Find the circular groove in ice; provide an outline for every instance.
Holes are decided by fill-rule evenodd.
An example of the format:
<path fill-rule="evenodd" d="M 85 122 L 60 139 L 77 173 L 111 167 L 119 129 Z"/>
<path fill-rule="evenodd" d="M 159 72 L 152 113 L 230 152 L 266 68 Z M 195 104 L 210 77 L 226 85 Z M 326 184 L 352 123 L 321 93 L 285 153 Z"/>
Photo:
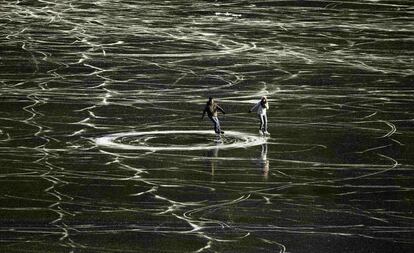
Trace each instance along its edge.
<path fill-rule="evenodd" d="M 225 138 L 230 140 L 230 142 L 226 141 L 222 143 L 203 144 L 181 145 L 173 145 L 159 146 L 143 145 L 141 142 L 139 145 L 127 144 L 116 142 L 119 139 L 125 137 L 139 137 L 159 135 L 178 135 L 176 134 L 184 135 L 215 135 L 214 131 L 200 130 L 166 130 L 162 131 L 131 132 L 129 132 L 110 134 L 96 139 L 97 146 L 115 149 L 132 150 L 157 151 L 170 151 L 179 150 L 183 151 L 200 150 L 222 149 L 243 148 L 260 145 L 266 142 L 265 138 L 237 131 L 225 131 Z"/>

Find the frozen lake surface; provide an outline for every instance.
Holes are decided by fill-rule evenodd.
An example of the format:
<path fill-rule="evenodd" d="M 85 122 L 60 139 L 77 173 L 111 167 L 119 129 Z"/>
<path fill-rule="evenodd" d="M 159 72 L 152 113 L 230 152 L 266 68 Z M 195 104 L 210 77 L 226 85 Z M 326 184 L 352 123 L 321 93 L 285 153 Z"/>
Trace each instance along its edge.
<path fill-rule="evenodd" d="M 0 2 L 0 210 L 0 252 L 389 252 L 411 252 L 414 245 L 413 189 L 414 185 L 414 8 L 412 0 L 304 1 L 211 1 L 49 0 Z M 214 96 L 227 114 L 219 116 L 225 134 L 221 143 L 217 143 L 209 119 L 200 120 L 208 96 Z M 247 111 L 265 94 L 271 107 L 268 112 L 270 137 L 264 138 L 258 135 L 258 119 Z"/>

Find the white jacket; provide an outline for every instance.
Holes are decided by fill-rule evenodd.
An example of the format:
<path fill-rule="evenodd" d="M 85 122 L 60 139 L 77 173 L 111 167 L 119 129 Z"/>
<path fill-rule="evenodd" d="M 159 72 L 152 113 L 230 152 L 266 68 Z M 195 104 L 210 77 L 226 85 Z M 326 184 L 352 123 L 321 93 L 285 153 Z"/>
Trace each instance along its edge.
<path fill-rule="evenodd" d="M 270 104 L 266 103 L 264 108 L 261 104 L 261 101 L 260 101 L 254 105 L 251 109 L 250 111 L 257 111 L 257 114 L 260 115 L 266 115 L 266 112 L 268 108 L 269 110 L 269 105 Z"/>

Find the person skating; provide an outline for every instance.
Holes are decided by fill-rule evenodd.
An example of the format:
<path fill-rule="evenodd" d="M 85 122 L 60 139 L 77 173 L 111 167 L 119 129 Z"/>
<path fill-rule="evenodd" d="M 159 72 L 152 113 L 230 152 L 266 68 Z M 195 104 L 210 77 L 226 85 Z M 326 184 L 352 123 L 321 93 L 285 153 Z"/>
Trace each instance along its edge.
<path fill-rule="evenodd" d="M 253 111 L 256 111 L 260 121 L 259 133 L 262 135 L 270 135 L 270 134 L 267 130 L 268 121 L 267 118 L 267 113 L 266 113 L 269 108 L 269 105 L 265 96 L 263 96 L 260 101 L 253 106 L 249 111 L 249 113 Z"/>
<path fill-rule="evenodd" d="M 225 111 L 216 103 L 212 97 L 209 97 L 209 99 L 206 104 L 205 109 L 204 107 L 203 113 L 201 118 L 203 119 L 206 113 L 208 113 L 207 114 L 209 118 L 213 123 L 215 133 L 219 135 L 225 133 L 221 130 L 220 123 L 218 117 L 218 111 L 219 111 L 224 114 L 225 114 Z"/>

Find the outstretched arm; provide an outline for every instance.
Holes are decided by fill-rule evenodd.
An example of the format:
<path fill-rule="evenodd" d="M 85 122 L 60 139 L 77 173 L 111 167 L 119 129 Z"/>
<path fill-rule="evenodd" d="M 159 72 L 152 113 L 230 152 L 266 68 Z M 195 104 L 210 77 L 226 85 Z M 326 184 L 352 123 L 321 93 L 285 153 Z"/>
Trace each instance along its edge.
<path fill-rule="evenodd" d="M 224 115 L 225 113 L 225 112 L 221 107 L 217 105 L 217 109 L 223 113 Z"/>
<path fill-rule="evenodd" d="M 256 103 L 249 111 L 249 113 L 253 111 L 256 111 L 257 110 L 259 105 L 260 105 L 260 101 L 259 103 Z"/>
<path fill-rule="evenodd" d="M 201 119 L 203 119 L 205 115 L 206 111 L 206 109 L 204 109 L 202 115 Z"/>

